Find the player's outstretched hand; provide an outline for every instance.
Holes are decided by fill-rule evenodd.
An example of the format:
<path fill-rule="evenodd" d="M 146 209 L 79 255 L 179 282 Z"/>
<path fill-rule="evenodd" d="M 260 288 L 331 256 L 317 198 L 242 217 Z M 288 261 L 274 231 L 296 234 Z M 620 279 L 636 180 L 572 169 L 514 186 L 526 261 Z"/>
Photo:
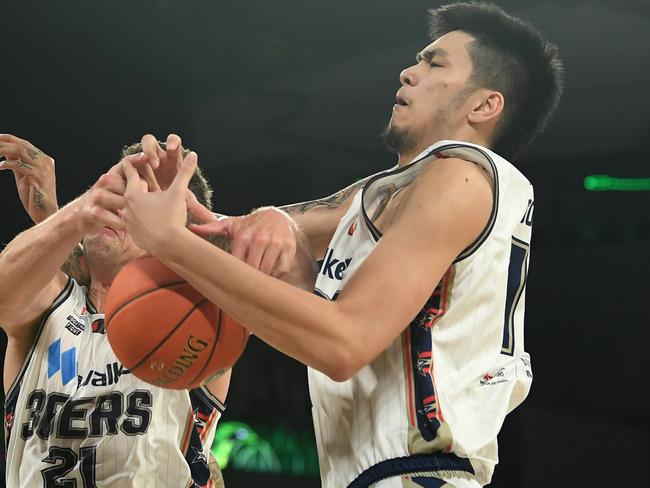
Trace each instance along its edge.
<path fill-rule="evenodd" d="M 129 233 L 140 247 L 156 255 L 166 246 L 170 235 L 174 232 L 180 230 L 184 231 L 187 219 L 187 205 L 188 185 L 196 167 L 198 158 L 196 152 L 190 152 L 183 160 L 179 151 L 177 164 L 179 169 L 173 181 L 166 190 L 155 192 L 148 191 L 146 183 L 133 165 L 128 160 L 124 166 L 126 178 L 125 205 L 122 216 L 127 224 L 127 228 Z"/>
<path fill-rule="evenodd" d="M 90 234 L 98 232 L 106 227 L 118 233 L 126 230 L 126 225 L 121 215 L 125 205 L 124 195 L 126 190 L 126 182 L 122 175 L 124 164 L 130 164 L 132 169 L 134 164 L 141 164 L 145 155 L 140 154 L 125 157 L 105 174 L 101 175 L 94 185 L 76 201 L 79 230 L 84 234 Z M 139 179 L 141 187 L 146 192 L 148 185 L 144 179 Z"/>
<path fill-rule="evenodd" d="M 291 217 L 282 210 L 272 207 L 261 208 L 245 216 L 218 218 L 198 202 L 192 202 L 188 207 L 188 211 L 201 224 L 189 224 L 189 229 L 200 236 L 207 237 L 216 234 L 227 235 L 231 240 L 232 255 L 239 258 L 255 268 L 269 275 L 279 278 L 289 273 L 296 253 L 297 241 L 297 226 Z"/>
<path fill-rule="evenodd" d="M 182 159 L 183 146 L 180 136 L 173 134 L 168 135 L 165 145 L 166 149 L 162 148 L 155 137 L 151 134 L 147 134 L 142 137 L 141 142 L 143 151 L 151 167 L 158 183 L 162 190 L 166 190 L 172 183 L 179 169 L 179 163 Z"/>
<path fill-rule="evenodd" d="M 54 159 L 41 151 L 28 141 L 9 134 L 0 134 L 0 157 L 5 158 L 0 163 L 0 170 L 11 170 L 14 175 L 19 196 L 22 204 L 34 223 L 38 223 L 44 220 L 58 210 L 56 190 L 55 165 Z"/>

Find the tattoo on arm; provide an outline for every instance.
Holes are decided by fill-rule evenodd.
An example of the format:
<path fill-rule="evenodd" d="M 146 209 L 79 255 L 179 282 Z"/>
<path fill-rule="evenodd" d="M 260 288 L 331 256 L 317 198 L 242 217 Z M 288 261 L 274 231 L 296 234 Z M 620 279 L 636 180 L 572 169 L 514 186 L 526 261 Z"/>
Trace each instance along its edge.
<path fill-rule="evenodd" d="M 34 188 L 34 201 L 36 208 L 42 211 L 46 210 L 45 209 L 45 205 L 43 195 L 41 191 L 37 188 Z"/>
<path fill-rule="evenodd" d="M 312 209 L 318 207 L 337 208 L 342 206 L 347 201 L 349 197 L 364 186 L 371 177 L 367 177 L 354 184 L 347 187 L 334 194 L 324 198 L 280 207 L 283 210 L 292 215 L 303 214 Z"/>
<path fill-rule="evenodd" d="M 79 285 L 88 287 L 90 284 L 90 278 L 85 265 L 85 261 L 83 251 L 81 245 L 77 245 L 61 268 L 63 272 L 76 280 L 79 284 Z"/>

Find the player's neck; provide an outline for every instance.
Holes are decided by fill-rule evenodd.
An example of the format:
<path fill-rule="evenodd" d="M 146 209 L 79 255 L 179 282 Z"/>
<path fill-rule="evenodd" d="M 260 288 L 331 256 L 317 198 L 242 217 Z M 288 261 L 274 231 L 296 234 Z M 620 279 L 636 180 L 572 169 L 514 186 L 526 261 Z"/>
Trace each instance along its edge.
<path fill-rule="evenodd" d="M 90 276 L 91 280 L 88 294 L 91 301 L 95 306 L 99 312 L 103 311 L 104 305 L 111 285 L 119 270 L 112 268 L 99 270 L 90 266 Z"/>
<path fill-rule="evenodd" d="M 463 128 L 452 134 L 449 134 L 443 137 L 438 137 L 425 141 L 423 141 L 419 144 L 415 145 L 411 148 L 398 154 L 398 166 L 405 166 L 413 162 L 421 153 L 434 144 L 443 140 L 449 140 L 460 141 L 480 145 L 485 147 L 489 147 L 489 142 L 487 138 L 473 129 Z"/>
<path fill-rule="evenodd" d="M 98 282 L 92 281 L 88 292 L 88 296 L 90 301 L 96 308 L 98 312 L 103 312 L 104 307 L 110 286 L 106 286 Z"/>

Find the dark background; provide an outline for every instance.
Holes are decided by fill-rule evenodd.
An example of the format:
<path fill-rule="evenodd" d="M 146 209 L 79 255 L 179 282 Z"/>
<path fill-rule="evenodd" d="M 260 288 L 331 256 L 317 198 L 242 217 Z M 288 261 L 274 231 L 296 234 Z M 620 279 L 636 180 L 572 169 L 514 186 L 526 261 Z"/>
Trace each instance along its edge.
<path fill-rule="evenodd" d="M 35 1 L 0 0 L 0 61 L 0 130 L 28 139 L 56 159 L 59 202 L 65 204 L 89 186 L 117 159 L 121 147 L 136 141 L 147 131 L 161 138 L 174 131 L 199 154 L 200 162 L 215 189 L 214 207 L 225 214 L 239 214 L 264 204 L 285 204 L 327 195 L 366 175 L 393 165 L 395 157 L 384 150 L 377 136 L 390 115 L 400 71 L 413 62 L 415 53 L 427 44 L 424 13 L 435 1 L 405 0 L 161 1 Z M 529 399 L 506 420 L 500 439 L 500 461 L 491 487 L 649 486 L 648 383 L 649 295 L 650 192 L 586 192 L 581 183 L 587 174 L 607 174 L 619 177 L 650 177 L 647 151 L 650 128 L 650 1 L 510 0 L 496 3 L 532 22 L 558 46 L 566 65 L 566 93 L 549 129 L 517 163 L 536 187 L 534 238 L 527 299 L 527 348 L 532 355 L 535 378 Z M 235 369 L 225 418 L 310 432 L 311 426 L 305 368 L 253 339 Z M 30 223 L 18 201 L 11 173 L 0 173 L 1 243 L 6 243 Z M 268 477 L 226 469 L 227 486 L 319 486 L 318 480 Z"/>

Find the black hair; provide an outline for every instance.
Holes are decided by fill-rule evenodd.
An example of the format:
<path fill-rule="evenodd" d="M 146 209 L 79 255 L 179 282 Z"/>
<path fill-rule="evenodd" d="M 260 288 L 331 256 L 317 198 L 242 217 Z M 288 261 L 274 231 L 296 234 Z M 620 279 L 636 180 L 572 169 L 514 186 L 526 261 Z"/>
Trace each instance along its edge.
<path fill-rule="evenodd" d="M 558 104 L 563 88 L 563 66 L 555 45 L 543 39 L 540 33 L 529 23 L 507 13 L 495 5 L 484 2 L 464 2 L 445 5 L 429 10 L 429 34 L 433 41 L 452 31 L 463 31 L 476 39 L 468 45 L 467 51 L 473 66 L 470 82 L 473 87 L 500 91 L 505 99 L 504 110 L 491 141 L 492 150 L 507 158 L 513 158 L 526 148 L 534 138 L 542 132 Z"/>

